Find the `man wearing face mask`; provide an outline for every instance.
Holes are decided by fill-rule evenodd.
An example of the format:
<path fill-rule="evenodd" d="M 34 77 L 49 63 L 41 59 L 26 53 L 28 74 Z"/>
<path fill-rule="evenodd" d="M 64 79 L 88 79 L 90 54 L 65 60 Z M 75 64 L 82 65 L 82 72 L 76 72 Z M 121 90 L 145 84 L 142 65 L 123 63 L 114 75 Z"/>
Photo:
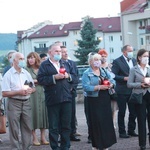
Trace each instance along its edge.
<path fill-rule="evenodd" d="M 11 150 L 17 149 L 20 150 L 20 149 L 27 150 L 31 149 L 31 107 L 29 99 L 30 98 L 30 94 L 34 92 L 35 90 L 32 77 L 30 75 L 23 67 L 26 65 L 23 54 L 22 54 L 18 52 L 12 54 L 13 65 L 6 73 L 3 78 L 2 85 L 2 93 L 3 97 L 8 97 L 7 108 L 7 116 L 9 124 L 9 133 L 11 146 Z M 22 142 L 22 146 L 20 145 L 19 136 L 19 128 L 20 130 Z M 32 83 L 32 87 L 28 85 L 25 86 L 24 83 L 27 83 L 25 82 Z"/>
<path fill-rule="evenodd" d="M 127 83 L 130 69 L 131 68 L 136 65 L 136 61 L 133 57 L 133 48 L 129 45 L 125 45 L 122 50 L 123 55 L 113 61 L 112 71 L 115 75 L 116 85 L 115 89 L 117 93 L 118 96 L 117 101 L 119 109 L 118 114 L 118 118 L 119 136 L 121 138 L 128 138 L 131 136 L 138 136 L 137 133 L 135 133 L 136 124 L 135 119 L 136 121 L 135 105 L 130 103 L 128 103 L 132 90 L 127 87 Z M 126 105 L 128 105 L 129 113 L 128 127 L 128 131 L 126 133 L 125 126 L 125 121 Z"/>
<path fill-rule="evenodd" d="M 72 87 L 71 83 L 75 80 L 74 76 L 76 76 L 75 74 L 67 69 L 64 62 L 60 61 L 61 57 L 61 50 L 60 46 L 54 43 L 50 46 L 48 50 L 49 58 L 43 62 L 42 63 L 39 69 L 37 79 L 39 83 L 40 84 L 44 86 L 46 103 L 47 108 L 48 112 L 49 128 L 49 139 L 52 150 L 69 150 L 70 146 L 70 141 L 71 121 L 71 111 L 72 113 L 71 106 L 71 102 L 72 98 L 71 93 L 71 87 Z M 58 144 L 58 143 L 59 133 L 61 139 L 60 148 Z"/>

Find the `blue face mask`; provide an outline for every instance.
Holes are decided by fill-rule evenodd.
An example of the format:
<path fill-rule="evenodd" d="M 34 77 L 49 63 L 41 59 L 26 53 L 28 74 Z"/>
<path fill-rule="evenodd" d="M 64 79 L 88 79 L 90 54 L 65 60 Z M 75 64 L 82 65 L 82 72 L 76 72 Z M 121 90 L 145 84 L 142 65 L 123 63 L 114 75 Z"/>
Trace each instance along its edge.
<path fill-rule="evenodd" d="M 59 61 L 61 59 L 61 55 L 56 55 L 58 54 L 54 55 L 54 59 L 55 61 Z"/>
<path fill-rule="evenodd" d="M 21 68 L 25 68 L 26 66 L 26 64 L 24 60 L 20 60 L 18 64 L 18 67 Z"/>
<path fill-rule="evenodd" d="M 133 58 L 133 52 L 128 52 L 127 55 L 128 58 L 131 59 Z"/>

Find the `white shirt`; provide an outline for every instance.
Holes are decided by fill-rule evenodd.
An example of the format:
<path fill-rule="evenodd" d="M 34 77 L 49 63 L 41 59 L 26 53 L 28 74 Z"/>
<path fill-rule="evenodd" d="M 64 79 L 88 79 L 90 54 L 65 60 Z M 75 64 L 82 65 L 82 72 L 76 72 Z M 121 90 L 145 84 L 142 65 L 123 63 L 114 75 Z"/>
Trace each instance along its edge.
<path fill-rule="evenodd" d="M 2 91 L 16 91 L 24 89 L 24 84 L 27 79 L 28 82 L 32 82 L 34 84 L 33 80 L 31 76 L 28 71 L 22 68 L 21 72 L 19 74 L 14 67 L 11 67 L 6 73 L 3 78 L 2 83 Z M 13 98 L 23 99 L 27 99 L 31 96 L 30 95 L 24 96 L 17 95 L 19 96 L 13 96 Z"/>
<path fill-rule="evenodd" d="M 138 64 L 138 66 L 143 75 L 146 76 L 149 65 L 146 65 L 144 69 Z"/>
<path fill-rule="evenodd" d="M 54 63 L 50 60 L 50 57 L 49 60 L 53 65 L 56 69 L 59 74 L 60 65 L 58 61 L 58 64 Z"/>
<path fill-rule="evenodd" d="M 128 62 L 127 56 L 126 58 L 123 54 L 123 56 L 127 63 L 130 69 L 133 67 L 133 63 L 131 58 Z"/>

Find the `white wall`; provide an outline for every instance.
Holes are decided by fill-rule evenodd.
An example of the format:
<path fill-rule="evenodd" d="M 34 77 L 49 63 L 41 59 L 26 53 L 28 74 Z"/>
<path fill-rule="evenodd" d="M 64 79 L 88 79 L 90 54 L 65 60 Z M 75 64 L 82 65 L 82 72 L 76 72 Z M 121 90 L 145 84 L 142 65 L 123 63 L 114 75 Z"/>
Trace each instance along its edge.
<path fill-rule="evenodd" d="M 78 29 L 77 34 L 74 34 L 74 31 L 69 31 L 69 35 L 64 37 L 45 38 L 30 39 L 26 39 L 22 40 L 21 45 L 20 43 L 18 47 L 20 52 L 22 52 L 25 56 L 26 57 L 30 52 L 34 51 L 34 47 L 35 47 L 39 48 L 39 44 L 41 43 L 45 43 L 46 45 L 46 47 L 48 47 L 53 43 L 57 41 L 64 42 L 66 42 L 66 46 L 68 50 L 68 52 L 69 58 L 75 61 L 77 61 L 77 59 L 74 55 L 74 49 L 75 51 L 78 47 L 78 45 L 75 45 L 75 41 L 79 40 L 81 39 L 80 35 L 80 31 Z M 105 48 L 107 50 L 108 54 L 108 61 L 111 62 L 112 62 L 112 60 L 120 56 L 121 55 L 122 41 L 120 41 L 121 32 L 117 32 L 107 33 L 98 32 L 96 35 L 96 38 L 99 37 L 103 38 L 98 47 L 99 49 L 101 48 Z M 110 54 L 110 48 L 111 46 L 114 50 L 114 52 Z M 109 36 L 113 36 L 113 41 L 109 41 Z"/>

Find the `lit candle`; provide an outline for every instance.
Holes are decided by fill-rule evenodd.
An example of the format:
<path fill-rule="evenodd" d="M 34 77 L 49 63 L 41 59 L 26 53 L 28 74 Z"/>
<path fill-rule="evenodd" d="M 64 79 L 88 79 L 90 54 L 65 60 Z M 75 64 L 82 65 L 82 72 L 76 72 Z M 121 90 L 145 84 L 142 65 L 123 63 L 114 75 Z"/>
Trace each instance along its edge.
<path fill-rule="evenodd" d="M 24 85 L 23 88 L 25 90 L 27 90 L 29 87 L 29 85 Z"/>
<path fill-rule="evenodd" d="M 146 77 L 144 80 L 144 81 L 146 84 L 150 84 L 150 77 Z"/>

